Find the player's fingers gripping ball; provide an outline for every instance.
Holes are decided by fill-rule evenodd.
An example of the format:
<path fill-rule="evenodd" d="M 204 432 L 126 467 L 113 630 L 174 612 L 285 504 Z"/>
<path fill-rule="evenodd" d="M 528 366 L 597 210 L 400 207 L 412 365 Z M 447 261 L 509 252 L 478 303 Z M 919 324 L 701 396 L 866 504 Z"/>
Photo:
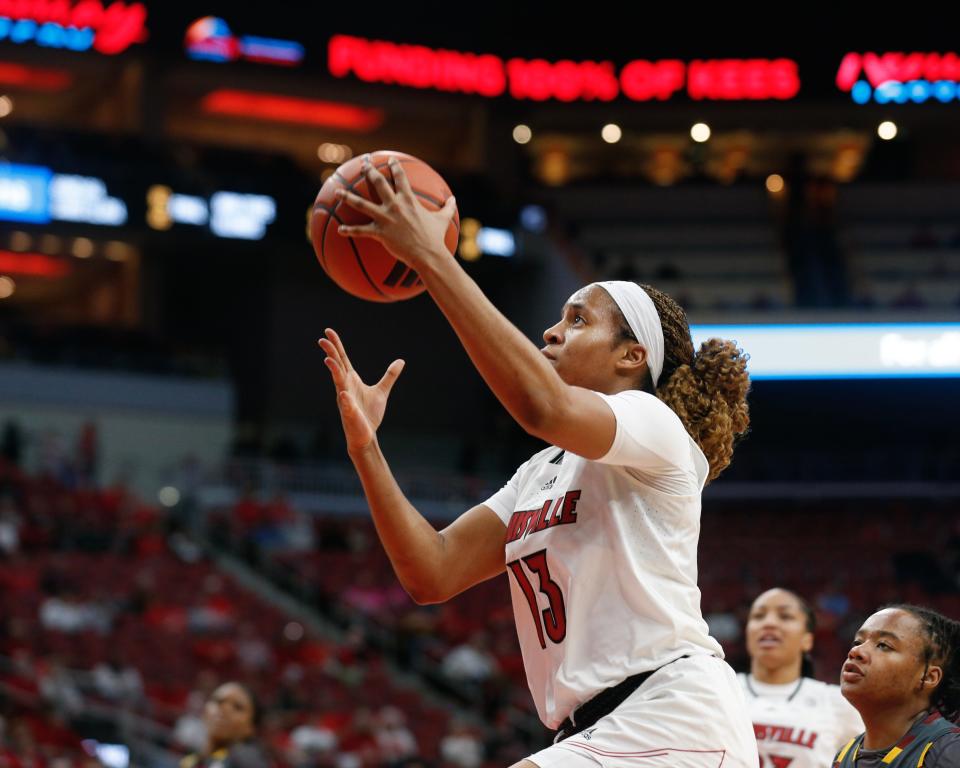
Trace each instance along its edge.
<path fill-rule="evenodd" d="M 316 255 L 322 267 L 334 282 L 350 294 L 369 301 L 388 302 L 409 299 L 424 291 L 425 287 L 416 272 L 393 256 L 381 243 L 372 238 L 344 236 L 338 232 L 339 225 L 364 225 L 371 221 L 369 216 L 344 202 L 337 194 L 339 190 L 346 190 L 378 205 L 382 200 L 364 172 L 365 158 L 396 188 L 389 161 L 392 156 L 401 164 L 413 193 L 420 204 L 430 211 L 440 210 L 452 193 L 443 178 L 426 163 L 410 155 L 392 151 L 379 151 L 366 156 L 358 156 L 340 166 L 324 183 L 315 201 L 310 223 L 310 234 Z M 459 231 L 459 214 L 455 211 L 443 241 L 452 254 L 456 251 Z"/>

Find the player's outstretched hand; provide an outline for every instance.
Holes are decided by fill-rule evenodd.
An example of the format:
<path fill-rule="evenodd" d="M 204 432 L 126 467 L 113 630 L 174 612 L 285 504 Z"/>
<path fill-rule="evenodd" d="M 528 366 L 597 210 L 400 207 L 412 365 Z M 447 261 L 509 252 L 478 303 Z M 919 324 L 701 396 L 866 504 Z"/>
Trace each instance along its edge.
<path fill-rule="evenodd" d="M 328 328 L 318 343 L 326 354 L 325 363 L 331 374 L 337 393 L 337 403 L 340 413 L 348 451 L 362 451 L 371 445 L 375 439 L 377 430 L 383 419 L 388 397 L 405 363 L 399 359 L 392 362 L 380 380 L 373 386 L 364 383 L 352 366 L 339 336 L 334 330 Z"/>

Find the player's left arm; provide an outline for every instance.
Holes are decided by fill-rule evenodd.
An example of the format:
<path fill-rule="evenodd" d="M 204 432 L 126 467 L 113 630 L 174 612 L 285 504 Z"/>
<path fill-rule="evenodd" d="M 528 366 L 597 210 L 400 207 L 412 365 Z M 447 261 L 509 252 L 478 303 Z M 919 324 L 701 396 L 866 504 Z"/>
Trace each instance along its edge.
<path fill-rule="evenodd" d="M 340 226 L 340 234 L 378 239 L 396 257 L 417 271 L 431 295 L 452 326 L 479 373 L 503 405 L 526 432 L 590 460 L 607 454 L 616 435 L 616 419 L 609 405 L 595 392 L 566 384 L 534 344 L 501 314 L 460 266 L 444 245 L 444 235 L 456 207 L 451 197 L 440 211 L 430 212 L 417 201 L 400 163 L 390 160 L 397 190 L 369 162 L 365 167 L 369 182 L 374 186 L 382 202 L 378 205 L 341 189 L 343 201 L 373 219 L 368 225 Z"/>

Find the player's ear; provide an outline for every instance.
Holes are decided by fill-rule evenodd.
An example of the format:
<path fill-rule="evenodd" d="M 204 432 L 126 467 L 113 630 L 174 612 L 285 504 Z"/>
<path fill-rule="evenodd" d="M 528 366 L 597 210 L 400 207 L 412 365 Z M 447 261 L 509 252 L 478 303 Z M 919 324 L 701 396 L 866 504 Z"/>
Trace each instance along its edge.
<path fill-rule="evenodd" d="M 647 353 L 644 347 L 636 341 L 629 340 L 622 345 L 620 356 L 617 362 L 618 366 L 628 373 L 634 372 L 639 373 L 641 368 L 645 367 L 647 360 Z"/>
<path fill-rule="evenodd" d="M 929 665 L 926 669 L 925 673 L 921 679 L 921 687 L 923 691 L 932 693 L 937 687 L 942 679 L 943 671 L 941 667 L 936 665 Z"/>

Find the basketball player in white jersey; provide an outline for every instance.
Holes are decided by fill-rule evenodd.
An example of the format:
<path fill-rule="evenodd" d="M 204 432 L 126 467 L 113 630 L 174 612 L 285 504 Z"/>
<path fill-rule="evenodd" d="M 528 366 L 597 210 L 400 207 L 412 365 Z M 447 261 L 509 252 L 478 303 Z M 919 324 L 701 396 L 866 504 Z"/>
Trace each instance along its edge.
<path fill-rule="evenodd" d="M 813 666 L 809 653 L 814 644 L 815 614 L 804 600 L 791 591 L 775 588 L 762 593 L 752 604 L 746 627 L 746 642 L 751 661 L 751 673 L 737 675 L 745 691 L 763 768 L 829 768 L 838 750 L 852 738 L 863 731 L 863 723 L 855 708 L 843 698 L 839 687 L 813 679 Z"/>
<path fill-rule="evenodd" d="M 518 423 L 550 446 L 524 463 L 501 490 L 437 533 L 397 487 L 376 438 L 388 395 L 404 363 L 395 360 L 377 385 L 366 386 L 353 369 L 338 335 L 330 329 L 320 341 L 334 382 L 349 454 L 362 482 L 378 533 L 402 584 L 419 603 L 441 603 L 477 583 L 507 571 L 529 687 L 542 721 L 557 732 L 555 743 L 518 764 L 516 768 L 623 766 L 757 766 L 758 755 L 742 691 L 702 618 L 696 577 L 701 490 L 730 463 L 735 436 L 748 428 L 746 358 L 733 343 L 714 339 L 694 352 L 684 312 L 665 294 L 624 281 L 592 284 L 576 292 L 563 306 L 560 320 L 544 333 L 545 346 L 539 351 L 487 299 L 442 244 L 454 206 L 451 198 L 440 212 L 430 213 L 417 202 L 400 165 L 390 167 L 397 189 L 368 164 L 366 173 L 383 203 L 376 205 L 346 191 L 343 201 L 372 218 L 371 224 L 340 228 L 341 235 L 376 238 L 420 276 L 487 384 Z"/>

